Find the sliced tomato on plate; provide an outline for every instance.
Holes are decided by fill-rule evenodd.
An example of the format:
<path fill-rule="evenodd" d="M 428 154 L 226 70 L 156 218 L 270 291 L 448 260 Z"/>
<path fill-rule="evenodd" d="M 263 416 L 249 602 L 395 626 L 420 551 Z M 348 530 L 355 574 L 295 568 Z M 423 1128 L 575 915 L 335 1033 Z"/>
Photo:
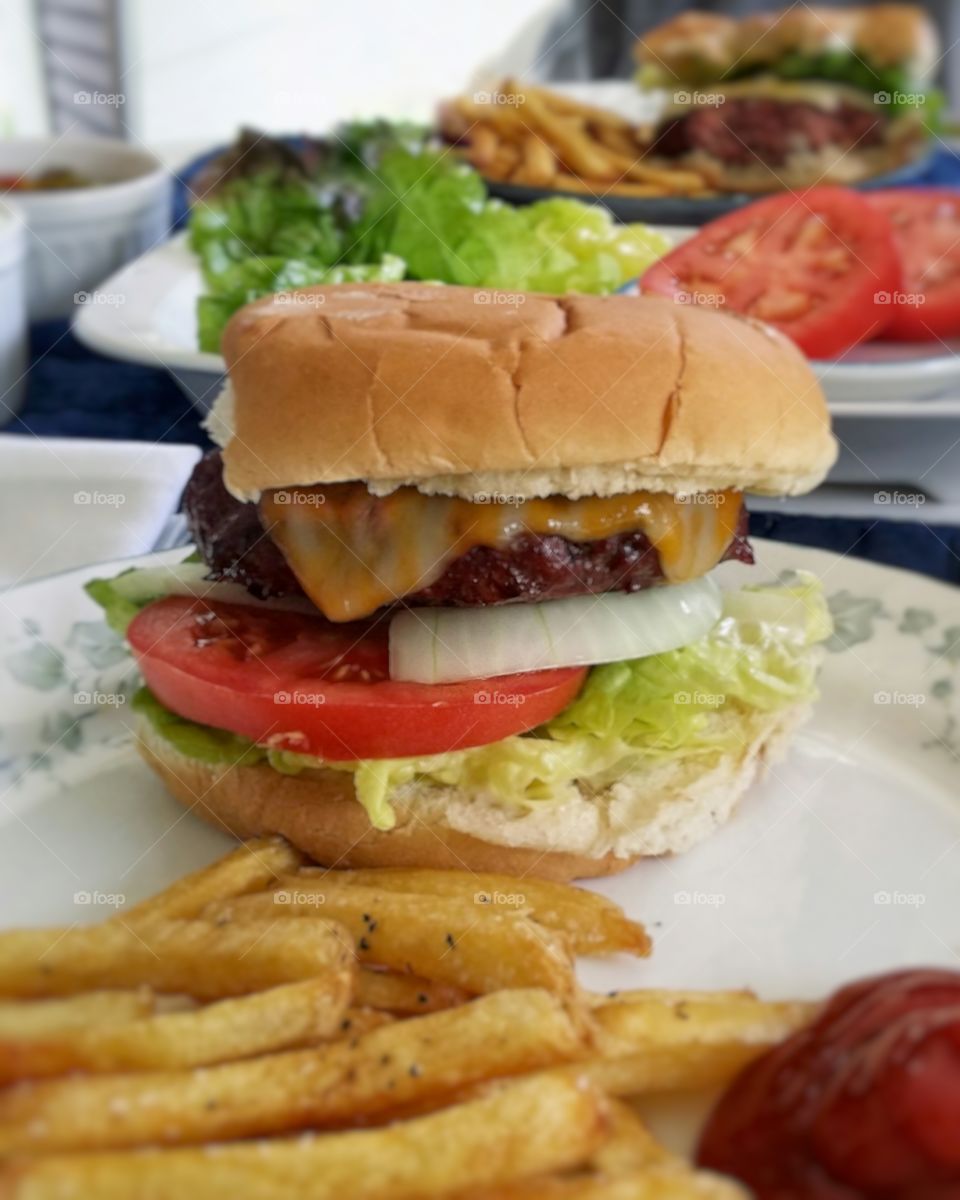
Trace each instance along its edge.
<path fill-rule="evenodd" d="M 710 223 L 650 267 L 640 280 L 641 292 L 664 294 L 682 303 L 711 304 L 766 321 L 786 333 L 811 359 L 832 359 L 863 340 L 880 335 L 890 319 L 891 305 L 884 300 L 900 286 L 900 267 L 889 218 L 858 193 L 839 187 L 825 187 L 778 195 L 749 204 Z"/>
<path fill-rule="evenodd" d="M 434 685 L 393 682 L 388 677 L 387 622 L 335 626 L 321 617 L 171 596 L 146 606 L 130 624 L 127 636 L 147 686 L 165 706 L 184 718 L 241 734 L 263 744 L 325 758 L 329 761 L 417 756 L 483 745 L 532 728 L 552 718 L 572 701 L 585 678 L 586 668 L 559 669 L 450 684 Z"/>
<path fill-rule="evenodd" d="M 868 201 L 885 214 L 893 224 L 895 241 L 902 263 L 903 277 L 900 291 L 891 307 L 890 322 L 883 337 L 899 340 L 922 341 L 960 337 L 960 192 L 948 189 L 921 189 L 901 188 L 869 192 Z"/>

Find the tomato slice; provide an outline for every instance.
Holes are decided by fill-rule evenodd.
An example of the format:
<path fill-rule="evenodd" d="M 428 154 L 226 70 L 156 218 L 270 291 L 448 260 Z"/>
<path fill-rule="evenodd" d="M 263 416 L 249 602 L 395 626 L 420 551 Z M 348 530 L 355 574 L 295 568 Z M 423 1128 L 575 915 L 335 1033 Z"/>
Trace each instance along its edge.
<path fill-rule="evenodd" d="M 881 333 L 890 320 L 892 306 L 883 300 L 899 288 L 900 268 L 890 220 L 859 193 L 836 187 L 823 187 L 761 199 L 705 225 L 698 233 L 651 266 L 640 280 L 641 291 L 663 294 L 681 303 L 722 306 L 770 323 L 789 336 L 810 358 L 827 359 L 841 354 L 855 344 Z"/>
<path fill-rule="evenodd" d="M 576 697 L 587 668 L 558 669 L 443 685 L 400 683 L 388 679 L 387 621 L 336 626 L 321 617 L 171 596 L 149 604 L 130 624 L 127 637 L 148 687 L 163 704 L 182 717 L 243 735 L 259 743 L 337 761 L 432 754 L 487 744 L 530 729 L 555 716 Z"/>
<path fill-rule="evenodd" d="M 890 322 L 883 337 L 897 340 L 924 341 L 960 336 L 960 192 L 948 189 L 917 189 L 903 188 L 869 192 L 867 199 L 893 223 L 895 242 L 902 261 L 903 278 L 900 291 L 891 307 Z"/>

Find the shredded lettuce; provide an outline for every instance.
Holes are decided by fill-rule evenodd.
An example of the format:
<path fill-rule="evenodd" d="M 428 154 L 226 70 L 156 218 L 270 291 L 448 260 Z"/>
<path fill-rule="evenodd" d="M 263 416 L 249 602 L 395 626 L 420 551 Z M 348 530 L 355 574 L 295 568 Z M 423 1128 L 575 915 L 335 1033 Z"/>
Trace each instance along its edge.
<path fill-rule="evenodd" d="M 745 714 L 766 713 L 813 700 L 816 695 L 817 644 L 829 636 L 832 626 L 819 581 L 801 573 L 779 583 L 748 588 L 728 596 L 723 617 L 707 636 L 679 650 L 592 669 L 581 692 L 569 707 L 539 730 L 471 749 L 415 758 L 330 763 L 304 755 L 258 747 L 246 739 L 177 718 L 144 689 L 134 704 L 183 753 L 209 762 L 264 762 L 285 774 L 323 767 L 352 773 L 357 797 L 377 829 L 390 829 L 396 820 L 389 799 L 398 787 L 416 780 L 454 786 L 466 793 L 488 793 L 507 806 L 527 807 L 568 798 L 575 783 L 588 790 L 601 790 L 615 780 L 650 763 L 673 758 L 703 758 L 739 749 L 750 732 Z"/>

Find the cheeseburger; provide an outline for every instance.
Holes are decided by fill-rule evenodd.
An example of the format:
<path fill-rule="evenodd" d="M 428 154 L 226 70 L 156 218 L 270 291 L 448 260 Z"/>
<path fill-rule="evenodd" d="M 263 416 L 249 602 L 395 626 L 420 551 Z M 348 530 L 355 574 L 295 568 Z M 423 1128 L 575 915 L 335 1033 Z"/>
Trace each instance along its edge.
<path fill-rule="evenodd" d="M 752 562 L 743 493 L 794 494 L 816 486 L 836 456 L 824 401 L 807 363 L 787 339 L 755 321 L 653 298 L 522 295 L 411 283 L 325 286 L 259 300 L 232 317 L 223 345 L 230 378 L 208 422 L 219 448 L 198 464 L 184 497 L 198 556 L 176 566 L 136 570 L 88 586 L 129 642 L 145 681 L 136 703 L 140 751 L 178 799 L 239 836 L 280 832 L 320 863 L 494 868 L 561 879 L 615 872 L 641 856 L 681 851 L 716 828 L 807 712 L 813 696 L 818 643 L 830 629 L 817 583 L 803 576 L 723 594 L 709 574 L 724 559 Z"/>
<path fill-rule="evenodd" d="M 941 98 L 927 88 L 940 54 L 936 29 L 920 6 L 893 4 L 833 9 L 796 4 L 785 10 L 737 17 L 691 10 L 651 30 L 635 46 L 641 84 L 667 90 L 668 103 L 654 132 L 650 154 L 700 170 L 715 188 L 748 192 L 800 188 L 817 183 L 852 183 L 896 168 L 913 159 L 928 138 Z"/>

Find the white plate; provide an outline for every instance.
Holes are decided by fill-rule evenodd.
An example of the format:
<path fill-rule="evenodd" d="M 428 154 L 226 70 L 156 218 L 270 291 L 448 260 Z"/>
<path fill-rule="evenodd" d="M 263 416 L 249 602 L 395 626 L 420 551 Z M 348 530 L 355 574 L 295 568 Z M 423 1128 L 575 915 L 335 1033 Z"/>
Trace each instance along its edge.
<path fill-rule="evenodd" d="M 204 288 L 197 263 L 182 232 L 112 275 L 79 310 L 72 325 L 79 340 L 92 349 L 108 356 L 169 369 L 193 401 L 204 411 L 216 396 L 225 368 L 221 355 L 199 352 L 196 339 L 196 300 Z M 910 417 L 960 416 L 960 355 L 935 342 L 935 354 L 929 345 L 870 344 L 852 351 L 837 363 L 813 363 L 835 416 L 896 416 L 908 409 Z M 696 230 L 665 225 L 662 232 L 678 243 Z M 915 401 L 936 396 L 943 397 L 934 413 Z"/>
<path fill-rule="evenodd" d="M 588 962 L 584 982 L 600 989 L 638 985 L 721 987 L 749 985 L 769 996 L 817 996 L 858 974 L 907 964 L 956 962 L 960 947 L 960 806 L 956 788 L 960 755 L 960 606 L 955 589 L 912 575 L 821 552 L 760 541 L 755 544 L 762 567 L 753 577 L 799 566 L 816 571 L 825 582 L 838 630 L 822 669 L 822 702 L 787 759 L 747 797 L 732 821 L 708 842 L 682 857 L 646 862 L 595 886 L 649 925 L 656 944 L 652 959 Z M 229 842 L 171 800 L 131 747 L 128 702 L 136 676 L 119 640 L 107 631 L 96 608 L 79 589 L 86 578 L 119 570 L 122 563 L 72 572 L 8 592 L 0 602 L 0 785 L 4 867 L 0 875 L 0 924 L 80 923 L 103 918 L 219 854 Z M 750 575 L 749 569 L 730 563 L 720 569 L 729 583 Z M 153 561 L 177 561 L 181 550 L 153 557 Z"/>

